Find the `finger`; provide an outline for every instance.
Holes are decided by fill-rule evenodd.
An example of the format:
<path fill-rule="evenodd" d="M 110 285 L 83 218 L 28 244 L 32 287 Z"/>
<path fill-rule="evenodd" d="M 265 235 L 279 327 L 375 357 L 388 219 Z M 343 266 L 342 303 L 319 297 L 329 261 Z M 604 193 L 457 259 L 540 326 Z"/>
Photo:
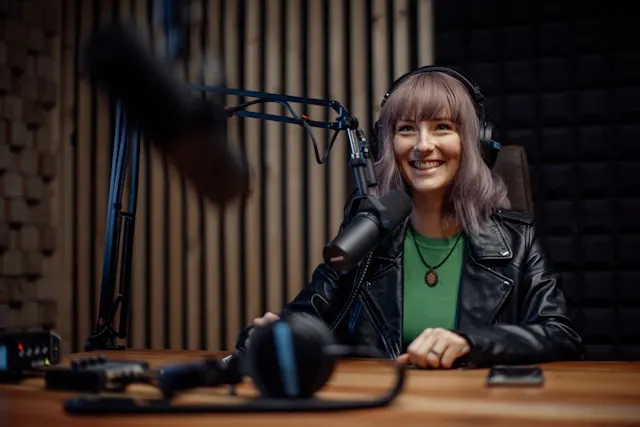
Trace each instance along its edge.
<path fill-rule="evenodd" d="M 442 365 L 442 358 L 449 346 L 449 343 L 446 337 L 438 337 L 433 346 L 428 350 L 427 355 L 427 359 L 431 367 L 436 368 L 440 368 Z"/>
<path fill-rule="evenodd" d="M 269 312 L 266 312 L 262 317 L 256 318 L 253 321 L 253 325 L 256 326 L 264 326 L 279 320 L 279 316 L 273 313 Z"/>
<path fill-rule="evenodd" d="M 263 317 L 267 324 L 273 323 L 279 320 L 280 318 L 278 315 L 271 312 L 267 312 Z"/>
<path fill-rule="evenodd" d="M 263 326 L 266 324 L 266 320 L 264 318 L 260 317 L 261 318 L 255 318 L 252 323 L 254 324 L 252 325 L 256 327 Z"/>
<path fill-rule="evenodd" d="M 459 347 L 455 346 L 449 346 L 443 354 L 441 360 L 441 366 L 446 369 L 450 369 L 455 361 L 459 356 Z"/>
<path fill-rule="evenodd" d="M 402 365 L 408 365 L 411 363 L 410 359 L 409 354 L 405 353 L 403 354 L 402 354 L 396 358 L 396 362 Z"/>
<path fill-rule="evenodd" d="M 408 353 L 414 353 L 418 351 L 426 339 L 430 336 L 432 332 L 432 328 L 427 328 L 412 341 L 408 347 L 407 350 Z"/>
<path fill-rule="evenodd" d="M 440 366 L 441 351 L 446 344 L 446 337 L 442 329 L 438 328 L 432 329 L 430 334 L 428 340 L 426 340 L 425 345 L 421 350 L 428 363 L 430 367 L 436 368 Z M 439 347 L 441 350 L 437 349 L 433 347 Z"/>
<path fill-rule="evenodd" d="M 428 368 L 429 364 L 426 358 L 426 349 L 431 347 L 430 340 L 434 339 L 433 337 L 434 329 L 430 328 L 427 328 L 408 346 L 407 350 L 412 364 L 424 368 Z"/>
<path fill-rule="evenodd" d="M 408 349 L 412 362 L 418 366 L 426 368 L 431 366 L 428 355 L 429 351 L 435 343 L 436 338 L 432 333 L 420 341 L 416 343 L 416 346 L 412 349 Z"/>

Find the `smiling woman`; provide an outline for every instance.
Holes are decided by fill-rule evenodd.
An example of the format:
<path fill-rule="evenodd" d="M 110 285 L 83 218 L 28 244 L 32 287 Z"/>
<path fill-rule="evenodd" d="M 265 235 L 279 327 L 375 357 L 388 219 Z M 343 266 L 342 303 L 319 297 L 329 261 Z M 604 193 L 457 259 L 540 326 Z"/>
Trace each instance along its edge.
<path fill-rule="evenodd" d="M 268 313 L 248 327 L 237 340 L 239 350 L 246 345 L 251 328 L 277 322 L 282 313 L 304 312 L 323 318 L 340 343 L 375 347 L 400 363 L 432 368 L 477 367 L 501 364 L 528 364 L 582 358 L 581 338 L 574 329 L 559 282 L 530 214 L 510 210 L 505 185 L 492 170 L 492 157 L 485 154 L 484 147 L 493 147 L 480 92 L 468 79 L 452 70 L 440 67 L 424 67 L 399 78 L 385 96 L 375 131 L 380 157 L 376 164 L 379 197 L 399 188 L 411 196 L 413 208 L 410 218 L 388 234 L 380 245 L 349 273 L 341 276 L 327 264 L 321 264 L 315 270 L 311 281 L 279 315 Z M 352 209 L 347 209 L 343 227 L 352 220 Z"/>
<path fill-rule="evenodd" d="M 407 188 L 412 196 L 415 208 L 442 211 L 444 222 L 455 221 L 470 232 L 478 232 L 487 218 L 498 208 L 509 208 L 506 188 L 501 179 L 485 165 L 479 143 L 482 118 L 468 90 L 458 79 L 442 72 L 415 73 L 405 78 L 384 101 L 378 123 L 378 137 L 382 144 L 382 154 L 377 166 L 380 179 L 378 192 L 383 194 L 395 188 Z M 423 171 L 426 165 L 416 169 L 416 161 L 440 161 L 445 167 L 437 167 L 427 175 Z M 435 234 L 440 225 L 430 232 Z M 429 234 L 428 230 L 420 229 L 425 234 Z"/>

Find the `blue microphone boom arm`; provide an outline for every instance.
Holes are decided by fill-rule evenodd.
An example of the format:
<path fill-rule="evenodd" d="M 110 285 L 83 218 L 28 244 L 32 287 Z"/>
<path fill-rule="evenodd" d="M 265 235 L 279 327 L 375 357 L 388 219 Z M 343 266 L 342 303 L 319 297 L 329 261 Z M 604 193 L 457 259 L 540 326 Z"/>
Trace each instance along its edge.
<path fill-rule="evenodd" d="M 98 321 L 93 334 L 85 342 L 85 351 L 102 350 L 123 350 L 126 346 L 116 345 L 116 338 L 127 339 L 130 309 L 130 285 L 133 242 L 137 199 L 141 131 L 135 128 L 132 146 L 129 140 L 129 125 L 124 113 L 124 106 L 118 103 L 116 111 L 116 123 L 109 194 Z M 356 117 L 337 101 L 237 89 L 225 87 L 192 84 L 185 87 L 189 91 L 237 96 L 254 99 L 235 106 L 224 107 L 227 116 L 248 117 L 303 126 L 312 140 L 317 162 L 323 165 L 340 131 L 345 131 L 348 137 L 350 154 L 349 166 L 353 169 L 359 196 L 366 199 L 370 187 L 377 185 L 370 148 Z M 335 121 L 317 121 L 296 113 L 290 103 L 321 106 L 333 109 L 337 114 Z M 334 134 L 324 155 L 320 156 L 311 127 L 333 130 Z M 270 102 L 280 104 L 289 112 L 290 116 L 272 114 L 244 110 L 251 105 Z M 131 176 L 128 206 L 124 207 L 122 200 L 128 162 L 132 154 L 130 169 Z M 118 330 L 112 325 L 119 307 L 120 308 Z M 118 254 L 122 238 L 122 255 L 120 269 L 118 265 Z M 119 276 L 118 293 L 114 297 L 118 272 Z"/>

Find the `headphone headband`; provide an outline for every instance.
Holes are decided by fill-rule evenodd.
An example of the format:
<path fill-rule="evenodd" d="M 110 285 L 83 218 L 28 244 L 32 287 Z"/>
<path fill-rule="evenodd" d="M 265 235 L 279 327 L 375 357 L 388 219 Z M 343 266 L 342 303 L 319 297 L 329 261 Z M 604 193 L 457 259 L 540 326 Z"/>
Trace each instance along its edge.
<path fill-rule="evenodd" d="M 474 84 L 471 80 L 460 73 L 450 68 L 446 67 L 431 65 L 418 68 L 399 77 L 393 82 L 391 86 L 384 95 L 380 107 L 384 105 L 389 97 L 400 84 L 412 76 L 432 72 L 440 72 L 448 75 L 454 78 L 464 85 L 471 96 L 475 106 L 477 113 L 482 125 L 485 124 L 487 117 L 486 111 L 484 107 L 484 97 L 481 92 L 478 85 Z"/>

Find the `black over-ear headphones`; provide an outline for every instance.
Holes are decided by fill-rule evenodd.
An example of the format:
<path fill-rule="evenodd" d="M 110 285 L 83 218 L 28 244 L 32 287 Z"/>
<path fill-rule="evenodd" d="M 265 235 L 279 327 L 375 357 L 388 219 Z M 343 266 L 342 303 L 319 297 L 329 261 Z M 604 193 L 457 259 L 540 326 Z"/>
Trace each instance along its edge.
<path fill-rule="evenodd" d="M 327 411 L 362 409 L 387 406 L 403 391 L 406 369 L 395 361 L 389 360 L 396 373 L 396 381 L 393 387 L 382 395 L 364 400 L 333 400 L 314 398 L 313 395 L 326 385 L 333 372 L 338 358 L 350 357 L 385 358 L 374 349 L 342 346 L 335 343 L 333 335 L 324 322 L 318 318 L 304 313 L 288 313 L 272 324 L 254 329 L 245 352 L 235 354 L 236 367 L 226 370 L 218 360 L 200 363 L 200 368 L 187 372 L 195 363 L 172 366 L 174 372 L 181 371 L 181 375 L 160 375 L 156 384 L 165 398 L 159 399 L 138 399 L 124 395 L 120 397 L 94 396 L 75 397 L 65 402 L 65 411 L 74 414 L 105 414 L 194 413 L 224 413 Z M 237 385 L 245 374 L 251 378 L 259 392 L 259 396 L 242 399 L 237 403 L 197 404 L 172 404 L 171 399 L 179 390 L 207 386 Z"/>
<path fill-rule="evenodd" d="M 487 112 L 484 106 L 484 97 L 478 86 L 460 73 L 450 68 L 439 66 L 430 65 L 418 68 L 397 78 L 386 92 L 380 105 L 382 107 L 393 92 L 399 85 L 411 76 L 432 72 L 440 72 L 448 75 L 456 79 L 464 85 L 470 94 L 475 106 L 477 114 L 481 124 L 479 143 L 484 160 L 488 167 L 492 168 L 495 163 L 498 153 L 502 145 L 492 139 L 493 125 L 489 122 Z M 374 125 L 374 137 L 371 143 L 374 154 L 377 159 L 381 153 L 380 124 L 377 120 Z"/>

